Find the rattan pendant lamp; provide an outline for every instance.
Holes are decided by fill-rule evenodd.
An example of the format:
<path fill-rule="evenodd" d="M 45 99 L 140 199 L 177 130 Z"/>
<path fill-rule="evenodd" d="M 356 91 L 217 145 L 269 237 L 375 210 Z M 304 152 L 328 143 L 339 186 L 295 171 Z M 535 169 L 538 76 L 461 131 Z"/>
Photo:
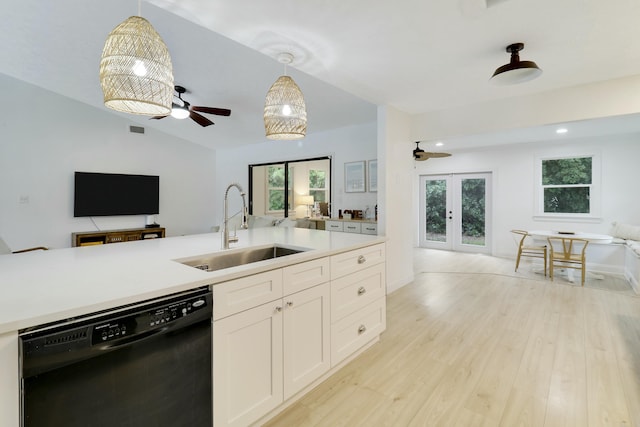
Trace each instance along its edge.
<path fill-rule="evenodd" d="M 156 116 L 169 114 L 171 111 L 174 87 L 172 65 L 168 49 L 159 35 L 148 21 L 140 16 L 131 16 L 113 29 L 107 38 L 103 50 L 100 65 L 100 80 L 103 93 L 105 106 L 118 111 L 135 114 Z M 140 15 L 140 0 L 138 6 L 138 15 Z"/>
<path fill-rule="evenodd" d="M 277 79 L 270 88 L 266 96 L 264 110 L 264 121 L 266 137 L 273 140 L 294 140 L 304 138 L 306 134 L 307 122 L 306 106 L 302 92 L 292 78 L 286 75 L 286 68 L 294 59 L 292 54 L 288 53 L 283 53 L 278 56 L 278 61 L 284 64 L 285 69 L 284 74 Z"/>

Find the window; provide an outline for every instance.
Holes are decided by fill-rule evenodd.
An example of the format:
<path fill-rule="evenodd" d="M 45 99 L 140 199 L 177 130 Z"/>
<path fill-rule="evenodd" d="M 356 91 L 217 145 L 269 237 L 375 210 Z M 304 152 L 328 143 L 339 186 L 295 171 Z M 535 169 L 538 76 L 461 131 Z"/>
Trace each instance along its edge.
<path fill-rule="evenodd" d="M 281 212 L 285 210 L 285 169 L 284 165 L 272 165 L 267 168 L 267 192 L 268 196 L 267 201 L 267 212 Z M 289 209 L 291 208 L 290 204 L 293 199 L 292 194 L 293 196 L 292 188 L 293 172 L 291 168 L 288 169 L 288 189 L 289 195 L 288 199 L 289 203 Z"/>
<path fill-rule="evenodd" d="M 326 176 L 326 170 L 309 169 L 309 194 L 313 197 L 315 202 L 327 202 Z"/>
<path fill-rule="evenodd" d="M 597 217 L 599 207 L 597 202 L 599 199 L 599 182 L 596 182 L 599 159 L 593 155 L 568 157 L 542 158 L 539 162 L 539 213 L 544 216 Z"/>
<path fill-rule="evenodd" d="M 287 217 L 301 213 L 302 208 L 295 205 L 301 195 L 312 195 L 315 201 L 327 203 L 331 203 L 331 156 L 281 161 L 249 165 L 249 197 L 248 206 L 249 214 L 256 216 L 267 215 L 279 217 Z"/>

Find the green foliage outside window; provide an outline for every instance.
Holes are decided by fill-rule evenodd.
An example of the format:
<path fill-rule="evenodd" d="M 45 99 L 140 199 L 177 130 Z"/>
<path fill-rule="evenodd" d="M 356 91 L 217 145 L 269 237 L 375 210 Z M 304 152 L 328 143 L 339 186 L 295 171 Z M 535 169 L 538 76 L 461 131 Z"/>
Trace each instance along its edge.
<path fill-rule="evenodd" d="M 484 244 L 485 228 L 485 200 L 486 194 L 485 183 L 485 179 L 464 179 L 462 182 L 462 229 L 463 239 L 466 237 L 480 238 L 480 242 L 476 239 L 471 239 L 465 243 Z"/>
<path fill-rule="evenodd" d="M 283 211 L 285 208 L 285 194 L 284 189 L 285 185 L 285 170 L 283 166 L 279 165 L 275 165 L 273 166 L 269 166 L 267 170 L 268 178 L 267 176 L 268 194 L 268 211 Z M 294 188 L 292 185 L 293 173 L 292 169 L 289 169 L 288 180 L 290 189 Z M 289 208 L 293 199 L 292 189 L 289 192 Z"/>
<path fill-rule="evenodd" d="M 592 157 L 579 157 L 575 158 L 542 160 L 542 181 L 544 196 L 544 213 L 590 213 L 590 196 L 592 180 Z"/>
<path fill-rule="evenodd" d="M 461 184 L 462 198 L 462 243 L 468 244 L 485 245 L 485 238 L 486 220 L 485 215 L 486 179 L 463 179 Z M 442 242 L 446 241 L 447 211 L 446 202 L 447 180 L 428 180 L 426 184 L 426 205 L 425 209 L 426 219 L 426 235 L 428 240 Z"/>
<path fill-rule="evenodd" d="M 446 180 L 428 180 L 426 183 L 426 204 L 425 208 L 426 222 L 426 234 L 428 239 L 432 241 L 446 241 Z"/>
<path fill-rule="evenodd" d="M 314 202 L 326 202 L 326 171 L 322 170 L 318 170 L 310 169 L 309 172 L 309 194 L 314 197 Z"/>

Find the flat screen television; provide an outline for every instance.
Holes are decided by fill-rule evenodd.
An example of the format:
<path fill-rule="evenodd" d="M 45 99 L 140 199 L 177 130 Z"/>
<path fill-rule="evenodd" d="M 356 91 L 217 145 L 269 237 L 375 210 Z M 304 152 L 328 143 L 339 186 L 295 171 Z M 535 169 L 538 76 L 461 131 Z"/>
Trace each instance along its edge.
<path fill-rule="evenodd" d="M 159 176 L 122 174 L 83 172 L 75 172 L 74 197 L 74 217 L 134 215 L 150 215 L 159 213 Z"/>

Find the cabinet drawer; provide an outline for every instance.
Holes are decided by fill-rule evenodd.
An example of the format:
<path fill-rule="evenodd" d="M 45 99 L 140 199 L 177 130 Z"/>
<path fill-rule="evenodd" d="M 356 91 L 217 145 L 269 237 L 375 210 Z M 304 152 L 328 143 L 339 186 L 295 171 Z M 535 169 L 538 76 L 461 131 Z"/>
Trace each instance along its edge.
<path fill-rule="evenodd" d="M 359 271 L 379 263 L 384 262 L 385 258 L 385 246 L 384 243 L 366 247 L 332 256 L 331 257 L 331 278 L 334 279 Z"/>
<path fill-rule="evenodd" d="M 325 230 L 330 231 L 344 231 L 344 223 L 339 221 L 326 221 L 325 226 Z"/>
<path fill-rule="evenodd" d="M 290 266 L 283 268 L 283 282 L 284 280 L 283 294 L 288 295 L 314 286 L 326 282 L 330 280 L 330 265 L 329 258 L 323 258 Z"/>
<path fill-rule="evenodd" d="M 331 361 L 332 367 L 340 362 L 385 330 L 386 326 L 386 319 L 385 298 L 382 297 L 370 304 L 332 325 L 331 332 Z"/>
<path fill-rule="evenodd" d="M 361 231 L 361 224 L 359 223 L 349 222 L 345 222 L 344 224 L 343 231 L 345 232 L 356 233 L 360 233 Z"/>
<path fill-rule="evenodd" d="M 363 223 L 361 226 L 361 233 L 364 234 L 373 235 L 377 235 L 377 224 L 367 223 Z"/>
<path fill-rule="evenodd" d="M 225 317 L 283 297 L 283 274 L 282 269 L 278 269 L 213 285 L 213 316 L 214 320 L 220 319 Z"/>
<path fill-rule="evenodd" d="M 385 295 L 385 263 L 380 263 L 364 270 L 348 275 L 332 281 L 331 288 L 331 298 L 332 324 L 337 321 L 380 298 Z"/>

